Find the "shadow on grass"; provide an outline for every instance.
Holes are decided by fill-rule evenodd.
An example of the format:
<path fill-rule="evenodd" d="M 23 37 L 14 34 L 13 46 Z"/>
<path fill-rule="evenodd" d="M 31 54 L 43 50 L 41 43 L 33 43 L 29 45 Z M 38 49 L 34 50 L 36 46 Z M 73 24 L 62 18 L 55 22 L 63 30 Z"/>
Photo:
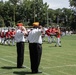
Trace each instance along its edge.
<path fill-rule="evenodd" d="M 21 71 L 17 72 L 19 71 L 14 71 L 13 74 L 20 75 L 32 74 L 32 72 L 25 71 Z M 16 67 L 5 66 L 0 68 L 5 69 L 10 69 L 8 70 L 15 69 L 19 69 Z"/>
<path fill-rule="evenodd" d="M 20 72 L 13 72 L 13 74 L 21 75 L 32 74 L 32 72 L 26 72 L 22 71 Z"/>
<path fill-rule="evenodd" d="M 56 47 L 54 46 L 48 46 L 51 47 Z"/>
<path fill-rule="evenodd" d="M 17 69 L 17 67 L 5 66 L 0 68 L 4 69 Z"/>

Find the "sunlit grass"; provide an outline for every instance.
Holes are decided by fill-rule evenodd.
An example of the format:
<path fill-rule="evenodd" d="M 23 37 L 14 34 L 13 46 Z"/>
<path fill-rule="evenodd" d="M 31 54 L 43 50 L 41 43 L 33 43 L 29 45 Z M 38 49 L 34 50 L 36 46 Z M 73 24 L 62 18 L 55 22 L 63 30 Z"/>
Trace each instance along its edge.
<path fill-rule="evenodd" d="M 43 42 L 43 46 L 42 44 L 43 48 L 41 61 L 40 68 L 39 66 L 40 70 L 44 73 L 39 74 L 39 75 L 71 75 L 76 75 L 76 35 L 70 35 L 72 36 L 67 35 L 69 36 L 65 36 L 61 38 L 62 47 L 54 47 L 55 43 L 50 44 L 47 42 L 47 38 L 46 37 L 46 42 Z M 24 62 L 24 66 L 26 66 L 26 68 L 21 69 L 17 69 L 16 66 L 16 55 L 17 57 L 16 52 L 16 46 L 8 46 L 0 45 L 0 75 L 31 75 L 30 72 L 31 72 L 30 67 L 30 61 L 29 54 L 28 43 L 25 43 L 25 53 L 24 60 L 25 58 Z M 38 75 L 37 73 L 33 75 Z"/>

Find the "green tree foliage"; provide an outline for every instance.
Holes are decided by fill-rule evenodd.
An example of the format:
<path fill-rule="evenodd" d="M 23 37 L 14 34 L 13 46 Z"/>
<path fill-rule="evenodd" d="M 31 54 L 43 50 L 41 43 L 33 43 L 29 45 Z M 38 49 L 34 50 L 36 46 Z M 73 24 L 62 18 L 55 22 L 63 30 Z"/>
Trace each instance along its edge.
<path fill-rule="evenodd" d="M 4 5 L 2 1 L 0 3 L 0 27 L 1 27 L 5 26 L 3 24 L 4 20 L 2 15 L 3 9 L 3 7 Z"/>
<path fill-rule="evenodd" d="M 4 20 L 2 16 L 0 16 L 0 27 L 4 27 Z"/>
<path fill-rule="evenodd" d="M 13 9 L 14 7 L 13 11 L 13 15 L 14 25 L 15 27 L 15 21 L 16 23 L 15 19 L 16 21 L 16 12 L 17 2 L 18 4 L 20 0 L 9 0 L 10 3 L 13 4 Z"/>
<path fill-rule="evenodd" d="M 71 25 L 73 21 L 74 18 L 72 10 L 70 9 L 65 8 L 61 9 L 57 9 L 55 10 L 48 8 L 49 6 L 46 1 L 46 3 L 43 3 L 43 0 L 10 0 L 6 2 L 4 2 L 0 1 L 0 15 L 4 21 L 5 25 L 8 26 L 15 26 L 17 22 L 21 21 L 26 25 L 32 25 L 33 22 L 37 21 L 41 22 L 39 23 L 44 26 L 48 24 L 48 26 L 53 24 L 51 23 L 55 23 L 58 24 L 62 26 L 69 26 L 73 27 Z M 72 0 L 69 0 L 71 4 L 72 7 L 73 5 Z"/>
<path fill-rule="evenodd" d="M 76 7 L 76 0 L 69 0 L 70 4 L 70 6 L 72 6 Z"/>
<path fill-rule="evenodd" d="M 71 26 L 75 31 L 76 29 L 76 0 L 69 0 L 70 4 L 71 8 L 72 6 L 72 11 L 71 22 Z"/>

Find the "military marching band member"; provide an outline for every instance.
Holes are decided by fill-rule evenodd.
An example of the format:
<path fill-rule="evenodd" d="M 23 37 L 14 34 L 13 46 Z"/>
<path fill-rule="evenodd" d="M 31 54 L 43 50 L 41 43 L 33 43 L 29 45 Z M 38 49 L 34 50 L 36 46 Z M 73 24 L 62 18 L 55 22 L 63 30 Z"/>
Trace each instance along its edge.
<path fill-rule="evenodd" d="M 55 35 L 56 35 L 55 31 L 55 27 L 53 26 L 52 26 L 50 34 L 51 38 L 51 43 L 55 42 Z"/>
<path fill-rule="evenodd" d="M 16 32 L 15 31 L 14 27 L 11 31 L 11 40 L 13 47 L 15 44 L 15 37 L 14 37 Z"/>
<path fill-rule="evenodd" d="M 61 43 L 60 36 L 61 38 L 61 33 L 59 25 L 57 25 L 56 32 L 56 37 L 57 39 L 55 47 L 57 46 L 61 47 Z"/>
<path fill-rule="evenodd" d="M 16 44 L 17 50 L 17 68 L 23 68 L 24 56 L 24 48 L 25 36 L 27 33 L 26 29 L 23 25 L 23 23 L 18 23 L 17 25 L 17 29 L 15 35 Z"/>
<path fill-rule="evenodd" d="M 39 22 L 34 22 L 33 24 L 33 28 L 29 33 L 28 37 L 29 43 L 29 49 L 30 57 L 31 67 L 32 73 L 42 73 L 40 72 L 39 71 L 39 67 L 41 59 L 42 51 L 42 34 L 43 30 L 42 32 L 42 26 L 39 26 Z"/>
<path fill-rule="evenodd" d="M 9 28 L 5 35 L 5 41 L 8 45 L 12 45 L 10 44 L 11 40 L 11 30 Z"/>
<path fill-rule="evenodd" d="M 48 43 L 51 43 L 51 35 L 50 37 L 51 31 L 51 25 L 46 31 L 46 32 L 48 39 Z"/>
<path fill-rule="evenodd" d="M 1 39 L 1 44 L 3 44 L 4 46 L 5 42 L 5 37 L 6 31 L 5 33 L 4 29 L 1 29 L 0 35 Z"/>

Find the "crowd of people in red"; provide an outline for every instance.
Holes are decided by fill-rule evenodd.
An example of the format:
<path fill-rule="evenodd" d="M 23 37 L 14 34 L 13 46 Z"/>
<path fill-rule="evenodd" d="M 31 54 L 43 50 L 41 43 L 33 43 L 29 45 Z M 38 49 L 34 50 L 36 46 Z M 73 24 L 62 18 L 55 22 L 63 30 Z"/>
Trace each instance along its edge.
<path fill-rule="evenodd" d="M 47 35 L 48 37 L 48 41 L 49 43 L 53 43 L 55 40 L 56 44 L 55 46 L 57 46 L 61 47 L 61 43 L 59 42 L 61 42 L 60 38 L 61 34 L 61 31 L 59 26 L 55 27 L 53 26 L 48 28 L 45 30 L 46 29 L 42 29 L 44 30 L 44 34 L 42 36 L 44 40 L 44 36 Z M 9 28 L 5 31 L 3 28 L 0 32 L 0 36 L 1 40 L 0 39 L 1 43 L 2 44 L 15 45 L 15 41 L 14 37 L 16 32 L 16 28 L 13 28 L 9 29 Z M 27 29 L 28 33 L 31 29 Z"/>
<path fill-rule="evenodd" d="M 56 42 L 55 40 L 56 44 L 55 46 L 57 46 L 61 47 L 61 39 L 60 41 L 61 31 L 59 25 L 56 27 L 49 27 L 46 31 L 46 33 L 48 37 L 48 42 L 50 43 L 54 42 L 55 38 L 53 37 L 56 37 Z"/>
<path fill-rule="evenodd" d="M 15 29 L 10 29 L 6 30 L 1 30 L 0 32 L 1 44 L 6 44 L 11 45 L 12 42 L 12 45 L 15 45 L 15 38 L 14 40 L 15 33 Z"/>

